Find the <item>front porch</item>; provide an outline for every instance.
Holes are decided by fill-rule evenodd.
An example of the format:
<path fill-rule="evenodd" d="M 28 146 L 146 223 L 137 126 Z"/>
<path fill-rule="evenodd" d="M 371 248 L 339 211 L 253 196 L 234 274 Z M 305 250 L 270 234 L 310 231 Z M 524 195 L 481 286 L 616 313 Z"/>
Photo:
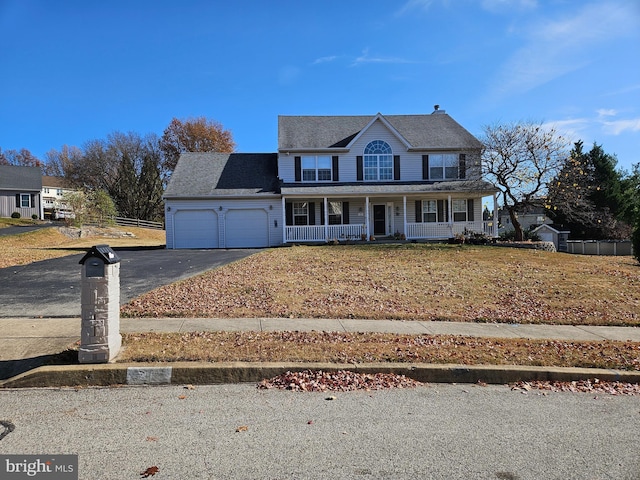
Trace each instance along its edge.
<path fill-rule="evenodd" d="M 497 224 L 482 211 L 482 197 L 466 198 L 454 198 L 450 195 L 446 197 L 418 198 L 384 198 L 380 197 L 350 198 L 333 198 L 329 197 L 300 199 L 283 198 L 283 243 L 371 240 L 373 239 L 392 238 L 410 241 L 446 240 L 461 234 L 483 234 L 490 238 L 498 237 Z M 464 202 L 464 209 L 460 209 L 460 202 Z"/>

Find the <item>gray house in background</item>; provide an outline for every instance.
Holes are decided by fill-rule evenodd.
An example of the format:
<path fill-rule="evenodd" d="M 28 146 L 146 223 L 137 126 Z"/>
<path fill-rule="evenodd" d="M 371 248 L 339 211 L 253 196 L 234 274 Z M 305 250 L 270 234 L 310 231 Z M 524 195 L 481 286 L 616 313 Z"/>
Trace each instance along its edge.
<path fill-rule="evenodd" d="M 22 218 L 30 218 L 35 215 L 42 220 L 41 201 L 42 175 L 40 168 L 36 167 L 17 166 L 7 165 L 0 165 L 0 217 L 10 217 L 14 212 L 18 212 Z"/>
<path fill-rule="evenodd" d="M 483 220 L 483 197 L 495 197 L 498 190 L 482 178 L 480 160 L 481 142 L 437 106 L 433 114 L 419 115 L 294 116 L 280 116 L 278 120 L 278 152 L 266 154 L 222 154 L 210 153 L 182 154 L 164 194 L 167 248 L 217 248 L 264 247 L 295 243 L 325 242 L 332 240 L 367 240 L 396 237 L 411 240 L 444 240 L 464 232 L 475 232 L 497 237 L 497 223 Z"/>

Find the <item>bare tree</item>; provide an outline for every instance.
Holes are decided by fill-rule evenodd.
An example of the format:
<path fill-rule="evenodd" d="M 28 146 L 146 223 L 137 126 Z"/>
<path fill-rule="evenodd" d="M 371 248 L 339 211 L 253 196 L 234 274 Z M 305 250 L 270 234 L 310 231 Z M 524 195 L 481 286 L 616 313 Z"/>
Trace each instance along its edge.
<path fill-rule="evenodd" d="M 502 204 L 509 213 L 515 232 L 515 239 L 519 241 L 523 240 L 523 232 L 518 217 L 518 212 L 524 212 L 540 203 L 542 197 L 546 195 L 548 183 L 554 178 L 567 156 L 569 141 L 558 135 L 554 128 L 548 129 L 541 124 L 526 122 L 483 127 L 483 168 L 488 178 L 501 190 Z"/>
<path fill-rule="evenodd" d="M 184 120 L 173 118 L 160 140 L 160 147 L 165 157 L 164 169 L 169 172 L 173 171 L 181 153 L 188 152 L 233 152 L 235 148 L 232 133 L 224 128 L 220 123 L 201 117 Z"/>

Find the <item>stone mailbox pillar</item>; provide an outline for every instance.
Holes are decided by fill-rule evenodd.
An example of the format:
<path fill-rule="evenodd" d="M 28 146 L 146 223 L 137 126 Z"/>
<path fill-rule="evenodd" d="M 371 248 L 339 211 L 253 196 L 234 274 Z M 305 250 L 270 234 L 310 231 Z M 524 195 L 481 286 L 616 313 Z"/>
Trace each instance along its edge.
<path fill-rule="evenodd" d="M 79 350 L 79 363 L 106 363 L 112 360 L 117 354 L 121 346 L 120 323 L 120 257 L 107 245 L 98 245 L 92 247 L 80 261 L 82 265 L 81 292 L 81 342 Z"/>

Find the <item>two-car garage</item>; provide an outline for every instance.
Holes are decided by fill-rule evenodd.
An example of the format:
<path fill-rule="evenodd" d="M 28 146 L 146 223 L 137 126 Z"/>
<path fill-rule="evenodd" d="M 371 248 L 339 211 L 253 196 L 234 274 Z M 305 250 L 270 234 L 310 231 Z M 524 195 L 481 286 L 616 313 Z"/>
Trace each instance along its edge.
<path fill-rule="evenodd" d="M 177 209 L 172 216 L 172 222 L 167 223 L 167 248 L 186 249 L 213 248 L 260 248 L 270 246 L 269 218 L 267 210 L 262 208 L 231 209 L 220 211 L 206 209 Z"/>

